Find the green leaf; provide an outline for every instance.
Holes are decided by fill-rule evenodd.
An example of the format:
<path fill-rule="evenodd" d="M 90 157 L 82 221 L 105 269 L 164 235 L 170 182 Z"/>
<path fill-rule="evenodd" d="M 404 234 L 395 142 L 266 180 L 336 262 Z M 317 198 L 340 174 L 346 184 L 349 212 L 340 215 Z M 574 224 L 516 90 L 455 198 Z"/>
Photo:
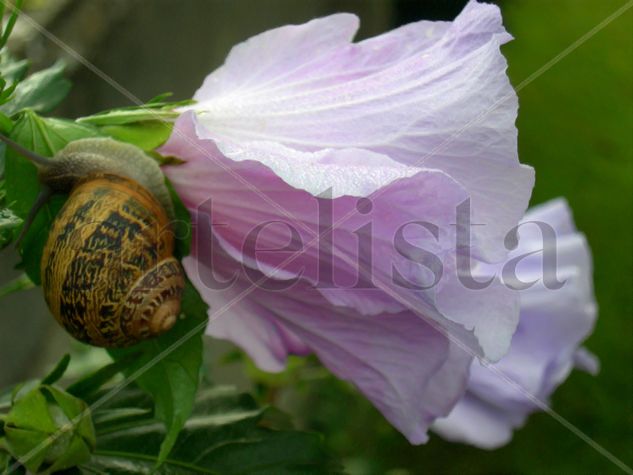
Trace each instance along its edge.
<path fill-rule="evenodd" d="M 140 353 L 133 351 L 114 362 L 80 379 L 71 385 L 66 390 L 68 393 L 84 400 L 89 400 L 92 395 L 96 392 L 106 383 L 119 373 L 129 366 L 135 359 L 139 357 Z"/>
<path fill-rule="evenodd" d="M 188 420 L 171 453 L 158 473 L 183 474 L 203 473 L 208 474 L 329 474 L 340 473 L 340 468 L 325 449 L 322 439 L 319 435 L 291 430 L 277 430 L 266 425 L 268 409 L 259 407 L 251 396 L 240 393 L 228 386 L 202 389 L 197 397 L 192 417 Z M 148 415 L 140 420 L 137 416 L 129 421 L 125 416 L 103 423 L 96 423 L 97 437 L 97 448 L 90 461 L 81 467 L 83 473 L 101 472 L 115 475 L 122 474 L 148 474 L 153 472 L 157 461 L 156 452 L 165 434 L 164 428 Z M 121 414 L 126 409 L 139 408 L 139 400 L 126 400 L 124 395 L 123 402 L 116 399 L 95 414 L 95 421 L 103 414 L 111 412 Z"/>
<path fill-rule="evenodd" d="M 167 179 L 166 182 L 172 201 L 174 208 L 175 220 L 172 225 L 176 239 L 174 252 L 174 256 L 180 260 L 189 255 L 190 251 L 192 234 L 191 227 L 191 215 L 170 182 Z M 195 311 L 202 311 L 201 308 Z"/>
<path fill-rule="evenodd" d="M 41 155 L 52 156 L 69 142 L 82 138 L 98 136 L 98 131 L 92 127 L 60 119 L 43 118 L 31 111 L 26 111 L 18 117 L 10 136 L 17 143 Z M 13 212 L 22 219 L 26 218 L 39 193 L 40 187 L 36 167 L 26 159 L 11 149 L 7 148 L 5 165 L 6 199 Z M 40 260 L 52 221 L 65 201 L 65 196 L 57 195 L 52 198 L 40 211 L 25 236 L 20 247 L 23 260 L 21 265 L 35 285 L 40 283 Z"/>
<path fill-rule="evenodd" d="M 0 38 L 0 49 L 4 47 L 14 27 L 20 12 L 23 0 L 14 0 L 10 6 L 10 10 L 11 12 L 2 32 Z M 4 13 L 4 1 L 2 1 L 2 13 Z M 0 20 L 3 18 L 0 16 Z"/>
<path fill-rule="evenodd" d="M 5 418 L 4 430 L 7 448 L 15 458 L 20 458 L 28 453 L 29 459 L 22 464 L 35 473 L 46 457 L 46 451 L 43 443 L 48 435 L 56 430 L 55 420 L 51 417 L 46 399 L 38 390 L 34 389 L 26 393 L 15 402 Z"/>
<path fill-rule="evenodd" d="M 142 122 L 159 122 L 163 123 L 172 121 L 178 117 L 179 113 L 175 111 L 176 108 L 192 104 L 196 102 L 190 99 L 170 102 L 164 100 L 172 95 L 170 93 L 164 93 L 152 99 L 143 105 L 126 107 L 109 110 L 77 119 L 78 123 L 86 123 L 98 126 L 111 126 L 132 124 Z"/>
<path fill-rule="evenodd" d="M 165 424 L 166 434 L 160 448 L 160 452 L 157 460 L 159 464 L 165 460 L 177 438 L 179 433 L 192 411 L 199 380 L 203 359 L 203 335 L 207 322 L 207 307 L 191 284 L 187 281 L 182 302 L 182 312 L 185 316 L 168 332 L 160 337 L 144 342 L 129 349 L 109 350 L 115 361 L 125 357 L 131 352 L 140 352 L 141 354 L 125 372 L 129 377 L 140 371 L 136 381 L 139 386 L 153 397 L 155 404 L 155 416 Z"/>
<path fill-rule="evenodd" d="M 71 83 L 63 76 L 64 66 L 63 62 L 57 62 L 51 67 L 33 74 L 18 84 L 11 101 L 4 105 L 0 106 L 0 111 L 10 116 L 24 109 L 30 109 L 37 112 L 44 113 L 49 112 L 59 105 L 71 89 Z"/>
<path fill-rule="evenodd" d="M 9 467 L 11 463 L 11 457 L 9 453 L 1 450 L 1 447 L 0 449 L 0 474 L 4 474 L 8 472 Z M 0 440 L 0 444 L 1 446 L 1 442 Z"/>
<path fill-rule="evenodd" d="M 30 289 L 35 287 L 35 284 L 29 278 L 26 274 L 22 274 L 10 282 L 5 284 L 0 287 L 0 299 L 12 293 L 16 292 Z"/>
<path fill-rule="evenodd" d="M 13 239 L 14 230 L 18 228 L 22 224 L 23 220 L 15 215 L 12 210 L 3 207 L 0 211 L 0 249 L 2 249 L 8 245 Z"/>
<path fill-rule="evenodd" d="M 151 407 L 146 408 L 138 407 L 131 407 L 118 409 L 114 409 L 98 413 L 95 417 L 94 422 L 103 426 L 109 424 L 114 424 L 123 420 L 127 423 L 131 423 L 133 419 L 144 419 L 152 415 L 153 411 Z"/>
<path fill-rule="evenodd" d="M 29 66 L 29 61 L 25 59 L 20 60 L 16 60 L 9 55 L 5 50 L 0 55 L 0 76 L 8 83 L 16 83 L 22 80 L 25 76 Z"/>
<path fill-rule="evenodd" d="M 204 326 L 208 321 L 208 312 L 209 308 L 191 282 L 187 280 L 182 299 L 182 312 L 186 317 L 197 321 L 197 326 Z"/>
<path fill-rule="evenodd" d="M 42 385 L 40 390 L 48 396 L 49 402 L 51 402 L 51 398 L 62 411 L 67 420 L 72 422 L 75 432 L 86 441 L 89 447 L 94 448 L 96 442 L 94 429 L 89 408 L 85 402 L 53 386 L 47 385 Z"/>
<path fill-rule="evenodd" d="M 45 385 L 49 385 L 53 384 L 59 380 L 63 375 L 68 367 L 70 360 L 70 354 L 65 354 L 50 373 L 43 379 L 41 384 Z"/>
<path fill-rule="evenodd" d="M 48 404 L 45 397 L 36 386 L 36 388 L 28 391 L 20 396 L 13 405 L 10 412 L 5 419 L 5 429 L 11 426 L 17 427 L 21 429 L 26 429 L 51 433 L 55 431 L 57 427 L 48 409 Z"/>
<path fill-rule="evenodd" d="M 93 115 L 77 119 L 77 123 L 83 123 L 98 126 L 104 126 L 123 125 L 148 121 L 169 121 L 178 117 L 179 113 L 170 109 L 162 109 L 158 107 L 152 107 L 142 106 L 137 108 L 116 109 Z"/>
<path fill-rule="evenodd" d="M 167 99 L 168 99 L 173 96 L 173 92 L 167 92 L 160 94 L 147 101 L 146 105 L 150 105 L 158 103 L 158 104 L 165 103 Z"/>
<path fill-rule="evenodd" d="M 180 114 L 174 109 L 194 102 L 189 100 L 171 102 L 165 101 L 171 94 L 167 92 L 152 99 L 145 105 L 120 108 L 110 110 L 77 119 L 78 123 L 90 124 L 98 128 L 103 135 L 107 135 L 119 140 L 133 144 L 153 155 L 153 151 L 168 139 L 173 129 L 173 122 Z M 162 164 L 164 160 L 156 154 L 155 158 Z"/>
<path fill-rule="evenodd" d="M 99 129 L 102 134 L 110 136 L 115 139 L 133 144 L 145 151 L 151 151 L 162 145 L 170 136 L 173 126 L 170 122 L 165 122 L 158 120 L 147 120 L 149 121 L 136 122 L 128 124 L 116 125 L 109 125 L 101 126 Z"/>
<path fill-rule="evenodd" d="M 70 468 L 89 460 L 90 455 L 96 444 L 95 434 L 88 406 L 82 401 L 53 386 L 36 384 L 14 390 L 13 404 L 4 419 L 4 438 L 7 451 L 22 464 L 34 473 L 42 470 L 48 473 Z"/>
<path fill-rule="evenodd" d="M 13 127 L 14 123 L 9 117 L 4 114 L 0 112 L 0 132 L 7 134 Z"/>
<path fill-rule="evenodd" d="M 155 424 L 161 424 L 153 418 L 153 399 L 145 392 L 135 387 L 127 387 L 111 396 L 109 389 L 100 389 L 96 395 L 96 402 L 92 405 L 97 407 L 94 413 L 93 419 L 96 427 L 99 427 L 100 433 L 105 433 L 110 426 L 120 427 L 121 425 L 132 426 L 136 421 L 152 419 Z M 105 405 L 100 402 L 102 397 L 107 397 L 107 401 Z"/>

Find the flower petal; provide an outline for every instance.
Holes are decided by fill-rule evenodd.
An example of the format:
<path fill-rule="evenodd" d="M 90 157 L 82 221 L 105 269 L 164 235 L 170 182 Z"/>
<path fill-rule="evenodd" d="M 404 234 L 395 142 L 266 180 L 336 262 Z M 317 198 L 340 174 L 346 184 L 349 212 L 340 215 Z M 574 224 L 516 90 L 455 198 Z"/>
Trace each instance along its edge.
<path fill-rule="evenodd" d="M 517 277 L 522 281 L 531 281 L 542 276 L 542 254 L 529 254 L 533 251 L 553 246 L 557 252 L 557 277 L 567 282 L 559 289 L 547 288 L 542 281 L 521 293 L 521 308 L 520 321 L 509 351 L 494 367 L 496 371 L 492 371 L 475 361 L 472 366 L 467 394 L 448 417 L 437 422 L 438 433 L 452 440 L 458 440 L 484 447 L 496 447 L 509 441 L 512 430 L 522 425 L 529 414 L 538 409 L 532 398 L 546 402 L 551 394 L 567 377 L 574 366 L 596 372 L 598 364 L 594 356 L 578 346 L 592 331 L 596 315 L 596 309 L 591 282 L 591 255 L 585 238 L 575 230 L 568 205 L 560 199 L 542 205 L 527 213 L 523 222 L 540 222 L 548 224 L 556 231 L 556 242 L 544 242 L 538 227 L 528 223 L 521 227 L 519 246 L 509 257 L 525 256 L 517 269 Z M 479 431 L 479 425 L 485 421 L 486 426 L 495 428 L 493 432 Z"/>
<path fill-rule="evenodd" d="M 211 335 L 233 341 L 250 354 L 261 368 L 270 371 L 281 370 L 287 354 L 304 354 L 309 351 L 314 352 L 328 369 L 340 378 L 350 381 L 414 444 L 427 441 L 427 428 L 436 418 L 447 414 L 463 392 L 471 357 L 418 317 L 408 312 L 376 315 L 369 317 L 332 305 L 310 286 L 300 282 L 287 291 L 273 292 L 252 285 L 243 273 L 229 292 L 204 286 L 210 272 L 222 280 L 240 271 L 240 264 L 221 251 L 211 256 L 208 249 L 195 247 L 204 254 L 192 256 L 184 262 L 187 273 L 210 306 L 211 321 L 207 331 Z M 213 269 L 200 263 L 213 261 Z M 231 305 L 227 307 L 227 295 L 231 295 Z"/>
<path fill-rule="evenodd" d="M 510 38 L 502 28 L 498 7 L 472 2 L 452 24 L 440 23 L 436 29 L 431 22 L 419 22 L 356 44 L 350 42 L 358 23 L 351 15 L 335 15 L 294 26 L 286 26 L 261 34 L 234 48 L 223 66 L 209 75 L 194 97 L 199 102 L 189 108 L 199 112 L 206 129 L 215 136 L 243 143 L 260 140 L 283 143 L 298 149 L 316 150 L 326 148 L 366 148 L 387 147 L 389 155 L 399 159 L 417 160 L 426 147 L 419 147 L 415 139 L 418 135 L 446 138 L 441 121 L 452 121 L 452 132 L 469 121 L 459 119 L 465 115 L 476 116 L 485 109 L 468 105 L 474 100 L 494 102 L 498 89 L 511 93 L 505 72 L 505 63 L 497 47 Z M 302 68 L 304 81 L 299 89 L 285 75 L 299 64 Z M 339 76 L 325 89 L 319 79 L 323 76 L 344 72 L 348 73 L 355 70 L 353 77 Z M 513 116 L 503 129 L 513 129 Z M 516 110 L 516 95 L 510 94 L 512 104 Z M 446 114 L 446 107 L 459 115 Z M 405 142 L 411 136 L 415 147 Z M 485 150 L 487 142 L 477 147 Z M 509 159 L 517 156 L 514 149 Z M 268 75 L 262 79 L 261 69 Z M 416 127 L 417 122 L 428 127 Z"/>
<path fill-rule="evenodd" d="M 515 125 L 517 99 L 505 73 L 506 63 L 498 48 L 511 37 L 503 29 L 498 7 L 471 1 L 453 23 L 422 21 L 356 44 L 350 42 L 358 23 L 353 16 L 336 15 L 300 25 L 283 27 L 257 36 L 234 48 L 225 65 L 209 76 L 194 98 L 200 102 L 192 107 L 200 116 L 207 137 L 245 145 L 254 141 L 274 142 L 305 151 L 328 149 L 367 149 L 413 166 L 443 170 L 460 182 L 472 196 L 473 220 L 479 225 L 474 230 L 479 256 L 489 260 L 499 260 L 504 257 L 503 238 L 525 212 L 533 184 L 533 170 L 518 163 Z"/>
<path fill-rule="evenodd" d="M 439 291 L 436 301 L 436 305 L 440 313 L 450 320 L 459 324 L 468 330 L 472 330 L 483 351 L 485 357 L 490 361 L 497 361 L 506 354 L 510 346 L 511 340 L 519 322 L 519 296 L 518 292 L 507 287 L 503 284 L 499 276 L 495 276 L 488 287 L 481 289 L 470 289 L 457 279 L 457 272 L 448 272 L 444 284 Z"/>
<path fill-rule="evenodd" d="M 240 96 L 247 92 L 264 87 L 274 87 L 280 81 L 287 84 L 288 73 L 302 67 L 310 57 L 328 56 L 337 48 L 350 42 L 359 28 L 359 20 L 355 15 L 343 13 L 317 19 L 302 25 L 288 25 L 261 33 L 234 47 L 228 56 L 223 66 L 208 76 L 194 96 L 195 101 L 205 101 L 218 97 L 233 95 Z M 310 52 L 310 56 L 306 56 L 304 52 Z"/>
<path fill-rule="evenodd" d="M 201 139 L 196 117 L 190 111 L 178 119 L 172 136 L 161 151 L 187 160 L 185 164 L 164 169 L 176 189 L 181 190 L 187 206 L 209 214 L 215 223 L 215 234 L 223 248 L 235 259 L 276 279 L 306 278 L 333 304 L 351 307 L 364 314 L 393 313 L 411 309 L 423 318 L 434 320 L 477 354 L 496 361 L 508 347 L 518 320 L 517 295 L 497 282 L 485 290 L 469 291 L 454 277 L 456 208 L 468 197 L 462 187 L 442 171 L 407 167 L 373 152 L 345 149 L 303 152 L 267 142 L 251 142 L 248 147 L 211 139 Z M 414 253 L 406 253 L 398 246 L 399 231 L 415 252 L 433 253 L 444 271 L 436 287 L 418 291 L 410 286 L 431 286 L 436 274 Z M 438 227 L 436 236 L 420 222 Z M 329 228 L 333 228 L 330 239 L 322 236 Z M 325 198 L 317 193 L 329 190 Z M 405 280 L 397 282 L 396 273 Z"/>
<path fill-rule="evenodd" d="M 452 411 L 448 417 L 439 419 L 433 424 L 433 430 L 446 440 L 465 443 L 484 449 L 495 449 L 508 443 L 512 437 L 512 428 L 521 425 L 524 419 L 512 413 L 505 412 L 467 393 Z"/>

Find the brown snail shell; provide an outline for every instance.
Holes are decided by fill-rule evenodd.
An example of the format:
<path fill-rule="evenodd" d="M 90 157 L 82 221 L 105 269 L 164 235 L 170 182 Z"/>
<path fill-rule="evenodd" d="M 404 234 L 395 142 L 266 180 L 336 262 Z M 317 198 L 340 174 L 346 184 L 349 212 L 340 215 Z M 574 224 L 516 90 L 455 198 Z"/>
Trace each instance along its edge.
<path fill-rule="evenodd" d="M 124 347 L 167 331 L 175 324 L 180 310 L 180 300 L 184 284 L 184 278 L 178 261 L 172 257 L 174 240 L 167 214 L 155 198 L 139 184 L 127 178 L 106 174 L 86 177 L 75 186 L 68 200 L 54 221 L 42 256 L 41 277 L 47 303 L 55 318 L 73 337 L 92 345 L 110 347 Z"/>
<path fill-rule="evenodd" d="M 48 192 L 70 192 L 68 199 L 54 220 L 44 248 L 41 264 L 41 279 L 46 301 L 56 320 L 76 339 L 92 345 L 106 347 L 126 347 L 165 332 L 175 324 L 180 312 L 181 298 L 185 283 L 183 268 L 173 256 L 175 238 L 172 230 L 173 208 L 162 174 L 156 162 L 136 147 L 106 138 L 82 139 L 70 143 L 51 159 L 35 155 L 4 136 L 0 138 L 38 166 L 40 179 Z M 27 221 L 27 226 L 44 201 L 39 199 Z"/>

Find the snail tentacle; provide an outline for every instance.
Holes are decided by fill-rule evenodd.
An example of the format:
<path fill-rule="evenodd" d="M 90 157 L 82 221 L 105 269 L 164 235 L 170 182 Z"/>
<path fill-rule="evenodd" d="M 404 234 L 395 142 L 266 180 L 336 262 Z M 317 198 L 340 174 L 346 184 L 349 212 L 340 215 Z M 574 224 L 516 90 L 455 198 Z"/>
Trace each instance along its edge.
<path fill-rule="evenodd" d="M 40 191 L 25 220 L 21 230 L 15 242 L 15 246 L 19 247 L 42 207 L 48 202 L 53 193 L 52 189 L 46 185 L 42 185 Z"/>
<path fill-rule="evenodd" d="M 21 155 L 28 159 L 35 164 L 40 167 L 50 167 L 53 161 L 51 158 L 40 155 L 22 146 L 5 135 L 0 132 L 0 140 L 4 141 L 8 145 Z"/>

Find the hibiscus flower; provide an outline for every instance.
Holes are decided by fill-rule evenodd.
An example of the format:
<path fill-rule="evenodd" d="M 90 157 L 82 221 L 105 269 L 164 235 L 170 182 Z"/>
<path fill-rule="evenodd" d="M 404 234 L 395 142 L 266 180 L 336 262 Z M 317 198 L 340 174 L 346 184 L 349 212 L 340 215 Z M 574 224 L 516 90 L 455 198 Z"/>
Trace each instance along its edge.
<path fill-rule="evenodd" d="M 315 353 L 336 376 L 350 381 L 413 443 L 424 443 L 433 420 L 449 414 L 465 392 L 473 357 L 495 362 L 507 352 L 519 318 L 519 294 L 496 276 L 485 282 L 474 281 L 470 270 L 483 263 L 504 262 L 516 227 L 526 210 L 533 185 L 533 170 L 518 161 L 516 127 L 517 99 L 506 74 L 506 63 L 499 46 L 512 39 L 503 27 L 498 7 L 471 1 L 453 22 L 416 22 L 362 42 L 353 42 L 359 20 L 351 14 L 339 14 L 264 32 L 234 47 L 223 65 L 209 75 L 194 96 L 196 103 L 184 108 L 162 153 L 182 158 L 184 164 L 164 169 L 192 216 L 194 227 L 192 255 L 183 261 L 187 274 L 211 308 L 208 334 L 236 342 L 266 371 L 282 371 L 287 355 Z"/>

